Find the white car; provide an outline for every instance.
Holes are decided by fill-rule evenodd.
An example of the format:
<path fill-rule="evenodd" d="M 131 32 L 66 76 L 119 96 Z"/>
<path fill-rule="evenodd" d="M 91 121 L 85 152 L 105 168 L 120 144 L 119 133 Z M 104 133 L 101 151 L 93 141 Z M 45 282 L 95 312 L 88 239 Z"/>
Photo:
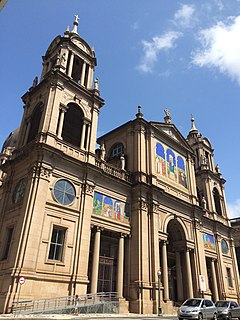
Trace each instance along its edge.
<path fill-rule="evenodd" d="M 217 315 L 218 319 L 230 319 L 233 317 L 234 309 L 237 308 L 238 308 L 238 306 L 237 302 L 233 301 L 225 300 L 220 300 L 216 302 L 215 305 L 217 308 Z M 236 317 L 240 317 L 240 312 L 239 315 Z"/>
<path fill-rule="evenodd" d="M 229 317 L 227 318 L 231 319 L 234 318 L 238 318 L 240 320 L 240 306 L 239 306 L 237 307 L 236 307 L 230 310 L 229 313 Z"/>
<path fill-rule="evenodd" d="M 212 319 L 216 320 L 217 318 L 217 309 L 215 305 L 211 300 L 200 298 L 191 298 L 189 299 L 188 299 L 179 307 L 178 312 L 178 318 L 179 320 L 188 319 L 196 319 L 200 320 L 207 319 Z"/>

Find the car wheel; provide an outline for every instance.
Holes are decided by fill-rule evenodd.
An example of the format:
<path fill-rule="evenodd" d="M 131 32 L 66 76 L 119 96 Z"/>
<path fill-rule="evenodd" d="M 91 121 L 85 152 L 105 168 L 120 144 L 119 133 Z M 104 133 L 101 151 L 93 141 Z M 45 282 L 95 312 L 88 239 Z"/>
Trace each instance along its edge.
<path fill-rule="evenodd" d="M 228 313 L 228 319 L 231 320 L 232 318 L 232 317 L 231 313 Z"/>
<path fill-rule="evenodd" d="M 217 320 L 217 314 L 215 312 L 212 319 L 214 320 Z"/>
<path fill-rule="evenodd" d="M 199 313 L 198 318 L 198 320 L 203 320 L 203 314 L 201 313 Z"/>

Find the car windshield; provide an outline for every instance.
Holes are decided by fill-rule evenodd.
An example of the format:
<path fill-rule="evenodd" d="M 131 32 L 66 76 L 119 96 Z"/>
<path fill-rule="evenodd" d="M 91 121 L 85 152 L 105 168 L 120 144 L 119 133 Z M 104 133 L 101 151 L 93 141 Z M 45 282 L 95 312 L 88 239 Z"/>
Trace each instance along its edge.
<path fill-rule="evenodd" d="M 229 303 L 228 301 L 217 301 L 215 305 L 217 306 L 215 307 L 228 307 Z"/>
<path fill-rule="evenodd" d="M 189 299 L 183 303 L 183 306 L 191 306 L 195 307 L 200 306 L 201 302 L 201 299 Z"/>

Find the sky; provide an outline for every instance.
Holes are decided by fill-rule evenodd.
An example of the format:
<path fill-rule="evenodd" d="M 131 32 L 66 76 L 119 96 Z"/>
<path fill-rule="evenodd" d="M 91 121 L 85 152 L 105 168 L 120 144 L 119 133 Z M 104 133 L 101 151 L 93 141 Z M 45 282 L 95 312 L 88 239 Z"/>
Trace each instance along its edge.
<path fill-rule="evenodd" d="M 230 217 L 240 216 L 240 188 L 237 164 L 240 157 L 239 139 L 240 99 L 240 0 L 194 0 L 190 1 L 164 0 L 72 0 L 68 1 L 58 0 L 43 0 L 39 1 L 25 0 L 9 0 L 0 13 L 0 98 L 0 148 L 10 132 L 19 127 L 23 111 L 23 103 L 20 97 L 31 87 L 34 78 L 41 75 L 42 57 L 51 41 L 59 34 L 63 34 L 69 24 L 71 28 L 76 13 L 80 17 L 78 31 L 81 37 L 94 47 L 98 65 L 94 74 L 99 80 L 100 93 L 105 102 L 99 116 L 98 137 L 134 118 L 139 104 L 145 120 L 163 122 L 165 108 L 169 109 L 173 122 L 185 138 L 191 127 L 191 113 L 195 119 L 195 125 L 202 135 L 210 140 L 214 149 L 215 163 L 219 165 L 223 178 L 227 180 L 225 190 Z"/>

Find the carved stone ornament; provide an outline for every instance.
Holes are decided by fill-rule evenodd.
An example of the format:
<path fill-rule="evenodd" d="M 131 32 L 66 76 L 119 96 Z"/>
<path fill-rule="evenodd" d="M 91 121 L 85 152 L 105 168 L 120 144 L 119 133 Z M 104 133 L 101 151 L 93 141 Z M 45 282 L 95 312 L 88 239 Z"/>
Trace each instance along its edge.
<path fill-rule="evenodd" d="M 91 183 L 86 182 L 88 183 L 85 184 L 85 193 L 91 196 L 93 196 L 94 191 L 95 187 L 95 185 Z"/>
<path fill-rule="evenodd" d="M 152 204 L 152 208 L 153 212 L 157 213 L 160 208 L 160 204 L 156 202 L 153 202 Z"/>
<path fill-rule="evenodd" d="M 143 199 L 140 199 L 140 209 L 145 210 L 147 210 L 148 206 L 147 202 Z"/>
<path fill-rule="evenodd" d="M 200 230 L 202 230 L 202 222 L 197 218 L 196 217 L 193 221 L 193 226 L 194 224 L 195 229 Z"/>
<path fill-rule="evenodd" d="M 40 164 L 35 164 L 37 165 L 33 166 L 31 171 L 33 175 L 38 176 L 38 177 L 47 179 L 50 178 L 51 174 L 52 174 L 53 168 L 51 166 Z"/>

